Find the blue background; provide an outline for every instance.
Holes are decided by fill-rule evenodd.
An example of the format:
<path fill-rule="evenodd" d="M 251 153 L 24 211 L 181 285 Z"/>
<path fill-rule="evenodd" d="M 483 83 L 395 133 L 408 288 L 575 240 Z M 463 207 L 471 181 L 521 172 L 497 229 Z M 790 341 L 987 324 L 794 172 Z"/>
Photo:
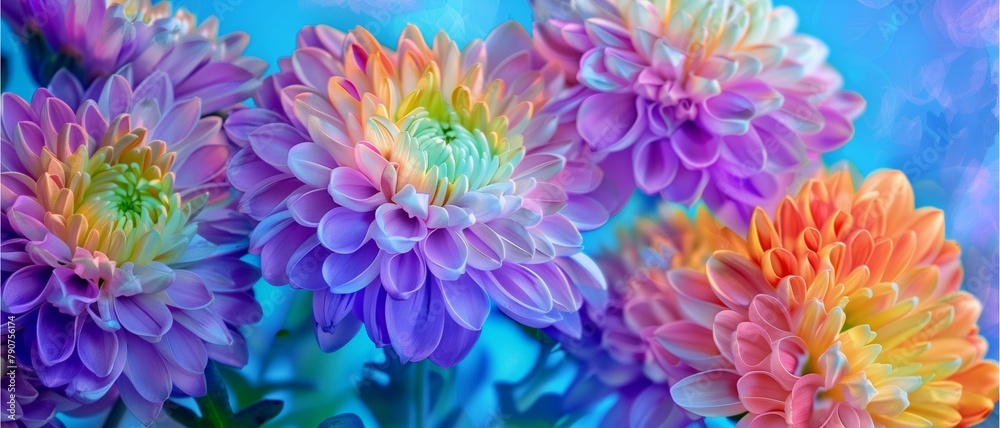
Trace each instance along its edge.
<path fill-rule="evenodd" d="M 984 1 L 922 0 L 792 0 L 775 2 L 793 7 L 800 17 L 800 31 L 820 38 L 830 47 L 830 63 L 844 75 L 846 88 L 861 93 L 868 102 L 867 110 L 856 123 L 856 137 L 844 147 L 823 157 L 828 165 L 847 160 L 864 175 L 880 168 L 902 169 L 914 184 L 918 206 L 931 205 L 946 210 L 948 236 L 962 245 L 966 276 L 964 286 L 984 303 L 985 309 L 980 321 L 984 335 L 990 339 L 989 358 L 998 358 L 998 252 L 997 49 L 996 4 Z M 336 354 L 322 354 L 312 340 L 309 295 L 262 283 L 256 288 L 265 310 L 264 321 L 245 330 L 251 345 L 251 363 L 242 371 L 246 381 L 233 398 L 241 406 L 264 396 L 286 400 L 286 409 L 270 426 L 312 426 L 335 413 L 356 412 L 372 427 L 375 421 L 355 392 L 368 381 L 361 373 L 365 361 L 385 359 L 363 333 Z M 172 2 L 201 16 L 217 15 L 222 32 L 245 31 L 252 36 L 247 54 L 267 60 L 275 71 L 278 59 L 292 52 L 297 31 L 304 25 L 325 24 L 344 30 L 361 25 L 391 47 L 405 23 L 414 23 L 426 34 L 444 30 L 461 44 L 487 35 L 497 24 L 511 19 L 530 26 L 531 12 L 526 0 L 300 0 L 296 1 L 213 0 Z M 494 311 L 478 346 L 455 370 L 457 393 L 445 398 L 462 409 L 473 426 L 501 426 L 507 416 L 497 411 L 493 382 L 520 380 L 535 361 L 539 342 L 526 336 L 517 326 Z M 630 224 L 653 204 L 639 195 L 608 227 L 585 235 L 588 253 L 614 244 L 613 229 Z M 34 85 L 23 66 L 20 43 L 4 28 L 2 49 L 11 61 L 9 90 L 28 98 Z M 557 372 L 543 390 L 560 391 L 570 374 Z M 604 403 L 576 425 L 593 426 L 610 403 Z M 71 425 L 90 426 L 104 419 L 102 415 L 68 421 Z M 997 426 L 997 412 L 985 424 Z M 407 412 L 408 403 L 400 402 L 398 411 Z M 138 422 L 126 419 L 126 427 Z M 712 422 L 725 427 L 726 421 Z"/>

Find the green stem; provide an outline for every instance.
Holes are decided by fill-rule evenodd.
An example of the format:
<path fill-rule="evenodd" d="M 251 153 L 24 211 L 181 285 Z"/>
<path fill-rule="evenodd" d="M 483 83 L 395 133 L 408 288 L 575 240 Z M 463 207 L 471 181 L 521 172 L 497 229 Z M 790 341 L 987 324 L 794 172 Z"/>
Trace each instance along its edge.
<path fill-rule="evenodd" d="M 115 403 L 112 409 L 107 418 L 103 424 L 103 428 L 116 428 L 121 422 L 124 417 L 125 413 L 127 409 L 124 403 L 120 397 Z"/>
<path fill-rule="evenodd" d="M 415 412 L 415 426 L 418 428 L 424 428 L 428 426 L 427 422 L 428 400 L 428 391 L 429 383 L 427 378 L 429 373 L 429 369 L 426 361 L 414 362 L 415 382 L 415 403 L 416 407 Z"/>

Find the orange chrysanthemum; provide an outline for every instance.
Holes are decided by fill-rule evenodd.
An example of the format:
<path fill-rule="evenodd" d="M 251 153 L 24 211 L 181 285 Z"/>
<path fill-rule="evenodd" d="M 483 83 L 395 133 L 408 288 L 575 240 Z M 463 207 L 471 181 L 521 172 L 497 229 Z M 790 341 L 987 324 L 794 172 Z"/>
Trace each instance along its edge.
<path fill-rule="evenodd" d="M 692 302 L 681 307 L 691 321 L 672 322 L 657 329 L 655 342 L 701 372 L 679 381 L 671 388 L 674 399 L 687 410 L 705 416 L 729 416 L 746 413 L 739 426 L 766 426 L 783 423 L 795 426 L 968 426 L 983 420 L 991 411 L 998 397 L 998 363 L 982 360 L 988 346 L 975 325 L 983 306 L 970 294 L 959 290 L 962 274 L 957 243 L 945 239 L 943 212 L 933 208 L 914 208 L 913 190 L 905 176 L 896 170 L 873 174 L 856 190 L 849 174 L 840 171 L 808 182 L 795 198 L 787 197 L 777 208 L 774 222 L 760 208 L 755 212 L 745 239 L 726 229 L 722 233 L 727 242 L 708 261 L 705 275 L 687 271 L 688 285 L 673 287 Z M 712 329 L 712 339 L 692 333 L 692 323 Z M 699 283 L 712 289 L 712 293 L 681 293 Z"/>

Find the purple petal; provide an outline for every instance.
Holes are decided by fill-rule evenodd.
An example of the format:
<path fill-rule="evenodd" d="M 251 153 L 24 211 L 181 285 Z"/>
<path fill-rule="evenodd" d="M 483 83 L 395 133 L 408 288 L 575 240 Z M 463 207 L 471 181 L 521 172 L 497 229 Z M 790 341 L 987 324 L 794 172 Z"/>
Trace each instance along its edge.
<path fill-rule="evenodd" d="M 317 230 L 318 236 L 325 247 L 339 254 L 350 254 L 356 251 L 369 240 L 371 226 L 375 219 L 375 215 L 372 211 L 360 212 L 342 207 L 336 207 L 325 214 L 320 221 Z"/>
<path fill-rule="evenodd" d="M 437 296 L 436 287 L 422 287 L 410 298 L 406 300 L 385 299 L 386 324 L 393 348 L 399 356 L 401 362 L 418 361 L 425 359 L 436 349 L 441 340 L 444 323 L 448 316 L 440 305 L 440 296 Z"/>
<path fill-rule="evenodd" d="M 381 267 L 381 281 L 390 297 L 399 300 L 407 299 L 420 289 L 426 282 L 427 268 L 417 251 L 402 253 L 383 257 Z"/>
<path fill-rule="evenodd" d="M 225 345 L 218 345 L 209 343 L 205 343 L 205 347 L 211 360 L 237 368 L 241 368 L 247 364 L 248 360 L 248 348 L 243 336 L 236 331 L 230 331 L 229 333 L 232 339 L 232 343 Z"/>
<path fill-rule="evenodd" d="M 334 325 L 325 327 L 317 323 L 315 330 L 317 341 L 321 350 L 328 353 L 337 351 L 345 345 L 356 336 L 362 325 L 361 320 L 351 314 L 342 320 Z"/>
<path fill-rule="evenodd" d="M 372 211 L 386 201 L 379 189 L 375 186 L 360 172 L 354 169 L 346 167 L 338 167 L 332 171 L 330 180 L 329 191 L 335 202 L 354 211 Z"/>
<path fill-rule="evenodd" d="M 595 151 L 602 152 L 611 152 L 620 150 L 633 144 L 645 128 L 645 116 L 637 106 L 639 100 L 633 95 L 610 93 L 597 93 L 585 99 L 581 105 L 577 117 L 577 127 L 580 134 Z"/>
<path fill-rule="evenodd" d="M 608 299 L 608 288 L 605 277 L 595 262 L 589 257 L 582 253 L 578 253 L 567 257 L 559 257 L 554 260 L 568 277 L 570 282 L 578 288 L 586 302 L 593 307 L 602 310 L 607 305 Z"/>
<path fill-rule="evenodd" d="M 263 309 L 260 305 L 254 298 L 252 294 L 246 293 L 221 293 L 215 295 L 211 308 L 222 317 L 224 321 L 234 325 L 245 325 L 254 324 L 260 321 L 263 316 Z"/>
<path fill-rule="evenodd" d="M 161 71 L 156 71 L 142 81 L 135 89 L 132 96 L 136 100 L 148 99 L 157 101 L 160 105 L 165 106 L 174 104 L 173 88 L 173 84 L 168 74 Z M 197 104 L 200 111 L 200 102 Z"/>
<path fill-rule="evenodd" d="M 152 138 L 164 140 L 169 144 L 174 144 L 182 141 L 190 135 L 198 126 L 201 115 L 201 103 L 195 99 L 191 99 L 172 105 L 163 115 L 151 136 Z M 220 121 L 216 126 L 222 125 Z M 222 129 L 216 128 L 216 132 Z"/>
<path fill-rule="evenodd" d="M 453 321 L 464 329 L 480 331 L 490 311 L 490 304 L 489 297 L 485 290 L 468 275 L 464 275 L 453 281 L 435 280 L 436 286 L 440 289 L 442 300 Z"/>
<path fill-rule="evenodd" d="M 524 226 L 514 221 L 507 219 L 497 219 L 490 222 L 488 225 L 493 230 L 502 238 L 504 245 L 506 260 L 516 263 L 525 263 L 531 261 L 535 254 L 536 247 L 530 234 Z"/>
<path fill-rule="evenodd" d="M 380 262 L 381 252 L 375 243 L 370 242 L 353 253 L 347 254 L 338 254 L 334 253 L 328 256 L 324 262 L 322 270 L 323 276 L 332 291 L 338 293 L 353 293 L 363 288 L 378 276 L 380 269 Z"/>
<path fill-rule="evenodd" d="M 129 297 L 122 296 L 113 300 L 119 321 L 125 329 L 137 335 L 147 337 L 160 337 L 169 330 L 173 322 L 170 311 L 164 303 L 152 295 L 139 294 Z"/>
<path fill-rule="evenodd" d="M 212 302 L 213 296 L 200 277 L 192 272 L 188 271 L 179 270 L 174 272 L 176 276 L 172 285 L 165 290 L 166 298 L 166 303 L 171 306 L 183 309 L 199 309 L 207 306 Z"/>
<path fill-rule="evenodd" d="M 288 210 L 292 217 L 301 225 L 315 228 L 319 226 L 320 222 L 324 216 L 337 207 L 330 196 L 325 187 L 318 189 L 310 190 L 288 201 Z"/>
<path fill-rule="evenodd" d="M 78 349 L 79 357 L 83 364 L 87 368 L 96 375 L 101 377 L 108 376 L 112 371 L 119 349 L 118 335 L 114 332 L 105 331 L 94 323 L 89 322 L 84 324 L 78 342 Z"/>
<path fill-rule="evenodd" d="M 369 337 L 378 348 L 390 345 L 390 337 L 386 325 L 386 301 L 389 299 L 384 287 L 367 287 L 364 292 L 364 297 L 361 302 L 361 309 L 365 327 Z"/>
<path fill-rule="evenodd" d="M 461 235 L 448 229 L 437 229 L 429 234 L 425 240 L 421 242 L 421 248 L 425 255 L 428 267 L 433 275 L 441 279 L 452 280 L 456 279 L 464 272 L 468 255 L 467 245 Z"/>
<path fill-rule="evenodd" d="M 306 47 L 295 50 L 292 55 L 291 62 L 296 75 L 304 83 L 308 86 L 315 88 L 326 88 L 328 80 L 335 75 L 344 75 L 339 66 L 331 55 L 322 49 Z"/>
<path fill-rule="evenodd" d="M 842 115 L 829 108 L 821 108 L 820 111 L 824 119 L 824 124 L 822 130 L 814 134 L 808 134 L 803 137 L 803 141 L 808 148 L 823 153 L 836 149 L 851 139 L 854 133 L 854 126 L 852 122 Z"/>
<path fill-rule="evenodd" d="M 292 250 L 293 253 L 287 262 L 288 282 L 294 288 L 312 290 L 325 289 L 329 287 L 326 280 L 323 276 L 323 263 L 332 253 L 320 244 L 318 238 L 314 235 L 308 237 L 302 245 Z"/>
<path fill-rule="evenodd" d="M 45 301 L 48 295 L 48 284 L 53 272 L 52 267 L 34 265 L 30 265 L 15 272 L 9 277 L 4 285 L 2 292 L 3 303 L 5 310 L 15 314 L 27 312 Z"/>
<path fill-rule="evenodd" d="M 663 197 L 669 201 L 685 204 L 690 204 L 699 198 L 707 185 L 709 178 L 709 174 L 704 170 L 698 169 L 692 170 L 680 165 L 677 175 L 671 184 L 660 192 Z"/>
<path fill-rule="evenodd" d="M 455 323 L 454 319 L 448 318 L 445 322 L 443 329 L 443 335 L 437 348 L 429 357 L 432 362 L 444 368 L 452 367 L 466 357 L 478 340 L 481 334 L 481 330 L 468 330 Z"/>
<path fill-rule="evenodd" d="M 489 272 L 470 271 L 473 278 L 477 281 L 504 312 L 526 319 L 541 319 L 553 309 L 553 301 L 550 291 L 535 273 L 519 265 L 510 264 Z"/>
<path fill-rule="evenodd" d="M 292 176 L 288 175 L 281 175 L 272 178 L 254 190 L 247 193 L 241 198 L 239 205 L 239 210 L 245 213 L 255 220 L 260 220 L 266 217 L 282 206 L 287 198 L 303 185 L 301 182 Z"/>
<path fill-rule="evenodd" d="M 174 311 L 173 317 L 176 322 L 190 331 L 208 343 L 223 346 L 228 346 L 234 340 L 228 329 L 218 315 L 212 312 L 208 309 L 199 309 L 197 310 Z"/>
<path fill-rule="evenodd" d="M 132 92 L 131 87 L 127 80 L 120 75 L 113 75 L 105 85 L 100 96 L 98 103 L 101 109 L 109 118 L 113 118 L 123 113 L 127 113 L 132 104 Z"/>
<path fill-rule="evenodd" d="M 35 370 L 38 377 L 42 384 L 51 388 L 63 386 L 69 383 L 83 371 L 83 366 L 75 353 L 70 355 L 65 361 L 53 364 L 47 364 L 41 361 L 40 356 L 39 344 L 36 341 L 33 345 L 31 354 L 32 366 Z"/>
<path fill-rule="evenodd" d="M 556 309 L 567 312 L 574 312 L 580 309 L 583 302 L 579 291 L 571 287 L 566 276 L 556 263 L 552 262 L 544 263 L 528 265 L 526 267 L 538 276 L 550 292 Z"/>
<path fill-rule="evenodd" d="M 780 122 L 769 116 L 757 118 L 754 122 L 754 126 L 762 142 L 767 153 L 767 164 L 775 169 L 782 170 L 796 168 L 807 159 L 803 143 L 798 133 L 790 129 Z"/>
<path fill-rule="evenodd" d="M 259 158 L 251 148 L 247 147 L 242 149 L 236 153 L 229 163 L 227 173 L 227 177 L 232 185 L 239 190 L 244 191 L 250 191 L 259 188 L 262 182 L 271 180 L 271 178 L 282 173 L 273 167 Z"/>
<path fill-rule="evenodd" d="M 178 326 L 170 330 L 161 341 L 156 343 L 155 347 L 160 357 L 181 372 L 189 375 L 202 374 L 206 366 L 208 359 L 207 352 L 201 339 L 183 327 Z"/>
<path fill-rule="evenodd" d="M 767 154 L 760 136 L 754 128 L 750 128 L 747 133 L 740 135 L 724 136 L 720 160 L 716 165 L 722 167 L 731 174 L 740 177 L 748 177 L 762 171 L 767 161 Z"/>
<path fill-rule="evenodd" d="M 128 356 L 124 370 L 124 373 L 136 390 L 143 398 L 152 402 L 163 402 L 169 397 L 171 386 L 171 380 L 164 361 L 153 344 L 134 336 L 127 336 L 128 348 Z"/>
<path fill-rule="evenodd" d="M 464 236 L 468 244 L 469 249 L 468 254 L 468 265 L 474 268 L 482 270 L 492 270 L 500 267 L 505 257 L 505 252 L 503 242 L 500 235 L 486 225 L 477 223 L 472 225 L 463 231 Z"/>
<path fill-rule="evenodd" d="M 246 147 L 249 143 L 249 133 L 258 128 L 266 124 L 284 122 L 282 116 L 270 110 L 262 108 L 247 108 L 233 111 L 225 121 L 224 127 L 227 134 L 234 143 L 241 147 Z M 304 137 L 303 141 L 308 140 Z"/>
<path fill-rule="evenodd" d="M 635 147 L 633 152 L 634 172 L 636 184 L 639 188 L 648 194 L 659 192 L 673 181 L 677 173 L 679 161 L 669 139 L 646 139 Z"/>
<path fill-rule="evenodd" d="M 47 365 L 52 365 L 67 360 L 74 351 L 79 333 L 82 327 L 84 317 L 65 315 L 52 305 L 42 305 L 39 310 L 37 321 L 38 347 L 40 360 Z"/>
<path fill-rule="evenodd" d="M 156 419 L 162 409 L 163 401 L 155 402 L 145 399 L 129 381 L 123 379 L 117 383 L 118 391 L 129 412 L 145 425 L 150 426 Z"/>
<path fill-rule="evenodd" d="M 287 164 L 289 169 L 298 179 L 307 184 L 322 189 L 327 189 L 330 183 L 332 169 L 337 165 L 330 154 L 314 143 L 307 142 L 295 145 L 287 153 L 288 159 Z"/>
<path fill-rule="evenodd" d="M 687 168 L 703 168 L 712 165 L 718 158 L 720 154 L 720 141 L 718 137 L 692 122 L 686 122 L 677 129 L 671 136 L 672 147 Z"/>
<path fill-rule="evenodd" d="M 427 236 L 427 228 L 425 223 L 421 218 L 412 216 L 405 210 L 397 205 L 387 203 L 379 207 L 375 213 L 375 225 L 378 227 L 373 230 L 373 237 L 380 247 L 388 252 L 401 253 L 410 251 L 416 244 Z"/>
<path fill-rule="evenodd" d="M 289 152 L 292 148 L 304 141 L 302 135 L 294 128 L 289 125 L 282 123 L 272 123 L 261 126 L 249 134 L 249 141 L 250 145 L 258 156 L 267 163 L 283 171 L 287 172 Z"/>
<path fill-rule="evenodd" d="M 207 394 L 207 383 L 204 373 L 191 374 L 185 373 L 172 366 L 168 365 L 167 367 L 173 384 L 176 389 L 184 393 L 193 397 L 200 397 Z"/>
<path fill-rule="evenodd" d="M 722 92 L 721 94 L 705 100 L 697 120 L 702 127 L 720 135 L 737 135 L 745 133 L 749 128 L 750 121 L 756 114 L 756 107 L 751 101 L 743 96 L 733 92 Z"/>

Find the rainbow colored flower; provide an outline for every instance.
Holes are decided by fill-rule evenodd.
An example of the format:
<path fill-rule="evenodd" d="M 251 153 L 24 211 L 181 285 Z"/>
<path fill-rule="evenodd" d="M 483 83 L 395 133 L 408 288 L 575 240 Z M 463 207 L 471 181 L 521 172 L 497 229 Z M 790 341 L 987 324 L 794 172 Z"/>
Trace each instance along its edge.
<path fill-rule="evenodd" d="M 670 390 L 676 403 L 692 413 L 709 417 L 742 415 L 739 426 L 971 426 L 987 418 L 998 399 L 998 363 L 982 360 L 988 346 L 975 325 L 983 307 L 973 296 L 959 289 L 963 275 L 957 243 L 945 239 L 943 212 L 932 208 L 914 208 L 914 196 L 907 178 L 897 170 L 874 173 L 856 190 L 849 174 L 840 172 L 809 181 L 795 198 L 787 197 L 777 208 L 773 222 L 761 208 L 755 211 L 745 239 L 728 230 L 723 232 L 726 241 L 708 261 L 705 274 L 687 282 L 710 288 L 680 307 L 688 319 L 664 324 L 655 331 L 653 342 L 699 372 L 675 383 Z M 684 282 L 673 282 L 675 291 L 682 291 Z"/>
<path fill-rule="evenodd" d="M 552 182 L 567 163 L 558 146 L 548 144 L 555 131 L 553 117 L 534 113 L 554 89 L 562 87 L 556 71 L 537 57 L 526 31 L 515 23 L 499 27 L 484 41 L 474 41 L 461 50 L 441 32 L 429 46 L 415 26 L 404 29 L 395 52 L 383 47 L 362 27 L 345 34 L 328 27 L 307 28 L 299 34 L 299 49 L 281 62 L 282 72 L 268 78 L 256 101 L 261 108 L 235 112 L 226 123 L 232 140 L 247 146 L 234 158 L 228 173 L 235 187 L 245 192 L 240 209 L 261 222 L 251 237 L 251 251 L 261 254 L 264 278 L 273 283 L 313 290 L 317 337 L 324 350 L 335 350 L 356 334 L 362 323 L 377 346 L 392 346 L 404 362 L 428 358 L 445 367 L 461 361 L 476 341 L 493 301 L 508 316 L 531 327 L 557 326 L 578 336 L 581 321 L 576 313 L 586 296 L 599 301 L 605 292 L 604 282 L 592 260 L 581 254 L 582 238 L 575 223 L 562 211 L 569 201 L 565 190 Z"/>
<path fill-rule="evenodd" d="M 827 48 L 818 40 L 795 33 L 798 18 L 789 7 L 772 7 L 770 0 L 744 1 L 677 0 L 673 1 L 623 0 L 579 0 L 572 3 L 536 0 L 535 41 L 547 58 L 560 64 L 568 80 L 576 85 L 553 103 L 553 111 L 563 116 L 560 138 L 576 141 L 577 157 L 601 164 L 604 182 L 594 198 L 609 204 L 608 209 L 616 213 L 636 186 L 647 194 L 659 193 L 666 200 L 690 204 L 702 198 L 718 219 L 742 231 L 755 206 L 773 209 L 802 166 L 851 139 L 854 129 L 852 120 L 859 115 L 865 103 L 857 94 L 841 91 L 841 77 L 825 63 Z M 607 199 L 607 189 L 618 189 L 617 198 Z"/>
<path fill-rule="evenodd" d="M 208 114 L 226 110 L 249 98 L 259 86 L 267 64 L 260 59 L 242 56 L 250 39 L 246 33 L 233 33 L 218 37 L 218 21 L 213 16 L 199 24 L 194 16 L 183 8 L 172 12 L 170 1 L 160 1 L 154 7 L 151 0 L 9 0 L 2 4 L 3 17 L 14 27 L 14 32 L 26 43 L 31 69 L 39 85 L 59 87 L 72 84 L 67 77 L 72 74 L 88 89 L 84 99 L 97 99 L 105 81 L 113 74 L 121 75 L 136 88 L 157 72 L 167 73 L 173 86 L 169 88 L 171 98 L 182 100 L 200 97 L 203 113 Z M 78 100 L 63 98 L 71 106 Z"/>
<path fill-rule="evenodd" d="M 150 425 L 173 390 L 198 397 L 206 392 L 205 368 L 209 359 L 239 367 L 247 362 L 247 348 L 236 327 L 258 321 L 262 313 L 250 288 L 260 276 L 258 269 L 238 259 L 246 250 L 238 245 L 241 232 L 231 228 L 232 213 L 210 199 L 218 192 L 230 149 L 219 117 L 204 117 L 197 97 L 179 101 L 155 89 L 170 88 L 168 76 L 158 71 L 133 90 L 125 77 L 113 75 L 101 89 L 98 100 L 85 100 L 76 112 L 46 89 L 37 89 L 30 102 L 12 94 L 2 94 L 2 188 L 3 312 L 16 315 L 17 336 L 32 348 L 19 359 L 34 370 L 40 383 L 79 403 L 91 403 L 116 393 L 140 421 Z"/>

